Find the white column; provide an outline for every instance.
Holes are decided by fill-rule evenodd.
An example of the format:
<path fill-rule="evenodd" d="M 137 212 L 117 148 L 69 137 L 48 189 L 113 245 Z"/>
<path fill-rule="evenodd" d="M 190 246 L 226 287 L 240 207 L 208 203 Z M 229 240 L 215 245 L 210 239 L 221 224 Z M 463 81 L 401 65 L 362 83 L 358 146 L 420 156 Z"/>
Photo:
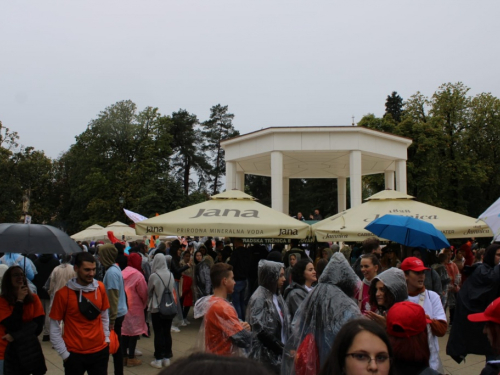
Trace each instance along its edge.
<path fill-rule="evenodd" d="M 384 172 L 385 178 L 385 189 L 389 189 L 394 190 L 394 171 L 390 171 L 390 170 Z"/>
<path fill-rule="evenodd" d="M 237 171 L 236 174 L 235 183 L 236 189 L 240 190 L 240 191 L 244 192 L 245 182 L 245 176 L 244 172 L 240 171 Z"/>
<path fill-rule="evenodd" d="M 280 212 L 283 212 L 283 154 L 278 151 L 272 151 L 271 154 L 271 192 L 272 208 Z"/>
<path fill-rule="evenodd" d="M 356 207 L 362 203 L 362 193 L 361 158 L 361 151 L 357 150 L 353 151 L 350 151 L 350 208 Z"/>
<path fill-rule="evenodd" d="M 344 177 L 338 177 L 337 180 L 337 192 L 338 208 L 338 212 L 341 212 L 346 210 L 347 209 L 347 205 L 346 182 L 347 179 Z"/>
<path fill-rule="evenodd" d="M 289 214 L 289 178 L 283 178 L 283 213 L 288 214 Z"/>
<path fill-rule="evenodd" d="M 236 163 L 231 161 L 226 161 L 226 191 L 228 191 L 232 190 L 236 188 Z"/>
<path fill-rule="evenodd" d="M 403 193 L 407 194 L 407 186 L 406 165 L 406 160 L 397 160 L 396 163 L 396 190 Z"/>

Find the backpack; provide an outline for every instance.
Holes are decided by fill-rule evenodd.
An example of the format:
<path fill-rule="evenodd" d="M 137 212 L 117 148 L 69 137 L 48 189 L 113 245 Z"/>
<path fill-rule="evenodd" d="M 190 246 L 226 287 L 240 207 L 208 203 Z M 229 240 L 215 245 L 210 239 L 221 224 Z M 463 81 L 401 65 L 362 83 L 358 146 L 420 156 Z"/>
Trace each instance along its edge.
<path fill-rule="evenodd" d="M 161 319 L 172 319 L 176 316 L 178 308 L 177 305 L 177 296 L 174 288 L 171 292 L 169 288 L 172 276 L 170 273 L 170 277 L 167 287 L 160 276 L 156 273 L 155 273 L 163 284 L 164 288 L 159 306 L 159 311 Z"/>

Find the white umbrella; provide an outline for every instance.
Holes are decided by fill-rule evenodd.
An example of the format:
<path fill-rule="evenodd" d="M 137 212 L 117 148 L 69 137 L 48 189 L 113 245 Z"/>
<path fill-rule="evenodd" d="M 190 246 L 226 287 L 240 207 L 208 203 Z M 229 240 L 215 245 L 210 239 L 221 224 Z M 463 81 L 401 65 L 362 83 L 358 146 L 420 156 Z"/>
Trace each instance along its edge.
<path fill-rule="evenodd" d="M 106 232 L 105 232 L 103 227 L 97 224 L 95 224 L 81 231 L 70 236 L 73 240 L 79 241 L 92 240 L 97 240 L 104 239 L 105 236 L 106 238 Z"/>
<path fill-rule="evenodd" d="M 492 232 L 484 222 L 477 222 L 474 218 L 415 201 L 412 196 L 391 190 L 384 190 L 366 199 L 367 202 L 326 219 L 312 225 L 312 230 L 318 241 L 361 241 L 374 235 L 363 228 L 376 219 L 387 214 L 409 216 L 429 222 L 444 234 L 446 238 L 492 237 Z"/>
<path fill-rule="evenodd" d="M 140 239 L 143 237 L 137 235 L 135 229 L 126 224 L 119 221 L 117 221 L 113 223 L 104 228 L 105 231 L 112 231 L 115 237 L 119 239 L 121 239 L 124 235 L 126 240 L 133 240 Z"/>
<path fill-rule="evenodd" d="M 238 190 L 231 190 L 211 197 L 208 201 L 164 214 L 136 223 L 136 234 L 155 234 L 163 235 L 167 234 L 181 236 L 210 236 L 250 238 L 295 238 L 300 239 L 308 236 L 310 225 L 259 203 L 253 197 Z"/>
<path fill-rule="evenodd" d="M 481 220 L 485 222 L 491 229 L 495 239 L 500 233 L 500 197 L 484 212 L 479 216 L 477 220 Z"/>

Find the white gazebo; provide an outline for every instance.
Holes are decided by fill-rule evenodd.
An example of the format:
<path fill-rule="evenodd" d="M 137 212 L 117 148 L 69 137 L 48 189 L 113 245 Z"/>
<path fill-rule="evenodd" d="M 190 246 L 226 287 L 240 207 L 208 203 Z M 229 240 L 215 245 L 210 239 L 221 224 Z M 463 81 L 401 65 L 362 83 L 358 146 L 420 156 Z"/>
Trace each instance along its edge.
<path fill-rule="evenodd" d="M 226 189 L 244 190 L 244 175 L 249 174 L 271 177 L 272 208 L 288 214 L 289 198 L 289 178 L 328 178 L 337 179 L 338 187 L 338 202 L 339 212 L 347 209 L 346 180 L 350 178 L 350 198 L 351 208 L 362 204 L 362 176 L 383 173 L 385 177 L 385 188 L 407 193 L 406 171 L 407 149 L 412 142 L 411 139 L 356 126 L 323 126 L 319 127 L 272 127 L 229 139 L 220 143 L 225 151 L 226 169 Z"/>

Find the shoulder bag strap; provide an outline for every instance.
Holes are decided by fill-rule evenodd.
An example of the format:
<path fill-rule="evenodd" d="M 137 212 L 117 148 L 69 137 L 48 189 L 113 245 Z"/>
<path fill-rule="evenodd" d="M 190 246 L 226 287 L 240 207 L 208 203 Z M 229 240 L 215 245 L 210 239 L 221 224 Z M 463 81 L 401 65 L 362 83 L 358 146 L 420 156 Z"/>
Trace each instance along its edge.
<path fill-rule="evenodd" d="M 166 288 L 165 284 L 162 279 L 160 275 L 159 274 L 155 272 L 154 274 L 157 275 L 157 276 L 160 280 L 162 283 L 164 287 L 165 288 Z M 157 300 L 157 304 L 158 302 L 158 298 L 156 292 L 154 293 Z"/>

